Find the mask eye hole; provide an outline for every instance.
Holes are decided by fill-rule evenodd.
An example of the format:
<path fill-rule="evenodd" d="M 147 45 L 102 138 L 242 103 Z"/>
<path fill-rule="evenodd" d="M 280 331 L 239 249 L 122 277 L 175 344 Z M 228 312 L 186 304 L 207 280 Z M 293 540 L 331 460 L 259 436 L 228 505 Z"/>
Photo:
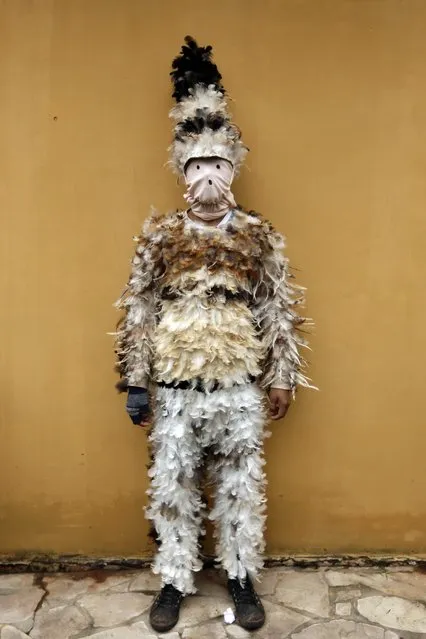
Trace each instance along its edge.
<path fill-rule="evenodd" d="M 216 168 L 219 169 L 221 168 L 219 163 L 218 165 L 217 163 Z"/>

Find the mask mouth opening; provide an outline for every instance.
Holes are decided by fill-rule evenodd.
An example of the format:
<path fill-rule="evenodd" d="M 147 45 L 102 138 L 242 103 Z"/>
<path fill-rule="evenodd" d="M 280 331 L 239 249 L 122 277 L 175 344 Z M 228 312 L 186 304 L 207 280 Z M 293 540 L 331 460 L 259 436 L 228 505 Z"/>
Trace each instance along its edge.
<path fill-rule="evenodd" d="M 215 205 L 219 202 L 221 201 L 221 197 L 211 197 L 206 196 L 204 199 L 198 198 L 198 202 L 204 205 L 210 206 L 214 206 Z"/>

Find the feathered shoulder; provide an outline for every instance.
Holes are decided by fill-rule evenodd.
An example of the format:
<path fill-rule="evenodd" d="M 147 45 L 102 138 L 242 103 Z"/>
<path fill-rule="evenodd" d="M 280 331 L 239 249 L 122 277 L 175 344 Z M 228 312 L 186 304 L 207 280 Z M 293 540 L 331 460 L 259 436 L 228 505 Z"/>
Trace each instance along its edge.
<path fill-rule="evenodd" d="M 153 210 L 144 222 L 140 234 L 134 238 L 135 241 L 144 243 L 149 242 L 155 244 L 161 244 L 164 237 L 167 232 L 172 231 L 179 225 L 182 224 L 183 218 L 183 212 L 178 210 L 172 212 L 161 214 Z"/>
<path fill-rule="evenodd" d="M 266 218 L 258 212 L 253 210 L 249 210 L 239 206 L 238 212 L 243 216 L 244 222 L 257 237 L 260 243 L 272 250 L 280 250 L 284 249 L 286 245 L 285 238 L 280 232 L 276 230 L 272 223 Z"/>

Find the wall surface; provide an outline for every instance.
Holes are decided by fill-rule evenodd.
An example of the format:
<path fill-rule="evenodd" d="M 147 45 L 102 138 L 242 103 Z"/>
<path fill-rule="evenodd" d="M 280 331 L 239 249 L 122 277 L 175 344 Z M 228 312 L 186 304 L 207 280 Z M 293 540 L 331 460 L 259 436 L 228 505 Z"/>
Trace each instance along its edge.
<path fill-rule="evenodd" d="M 145 432 L 131 425 L 124 411 L 124 398 L 115 394 L 111 332 L 118 317 L 112 305 L 126 282 L 133 248 L 132 239 L 152 204 L 162 211 L 182 204 L 182 189 L 164 166 L 171 133 L 169 67 L 187 32 L 215 46 L 216 59 L 234 101 L 232 109 L 252 153 L 235 190 L 239 201 L 264 213 L 288 237 L 288 254 L 308 292 L 308 314 L 316 319 L 311 374 L 321 392 L 301 392 L 287 419 L 274 425 L 266 447 L 269 484 L 268 553 L 273 554 L 308 552 L 426 553 L 426 421 L 424 403 L 426 240 L 426 2 L 418 0 L 220 0 L 215 3 L 129 0 L 3 0 L 0 4 L 0 271 L 1 301 L 0 552 L 33 551 L 136 555 L 149 553 L 143 509 L 147 484 Z"/>

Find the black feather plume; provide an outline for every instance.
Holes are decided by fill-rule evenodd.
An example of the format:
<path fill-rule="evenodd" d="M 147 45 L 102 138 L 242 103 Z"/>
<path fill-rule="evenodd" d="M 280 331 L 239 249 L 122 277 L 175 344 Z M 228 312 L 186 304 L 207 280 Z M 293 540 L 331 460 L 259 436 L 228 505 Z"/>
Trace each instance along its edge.
<path fill-rule="evenodd" d="M 199 47 L 194 39 L 190 36 L 185 36 L 185 42 L 186 44 L 182 46 L 180 54 L 173 61 L 171 74 L 174 87 L 173 97 L 179 102 L 185 97 L 189 96 L 189 90 L 198 84 L 206 86 L 214 85 L 217 91 L 223 94 L 225 93 L 221 80 L 222 77 L 218 70 L 217 66 L 212 62 L 212 47 L 209 45 L 205 47 Z"/>

